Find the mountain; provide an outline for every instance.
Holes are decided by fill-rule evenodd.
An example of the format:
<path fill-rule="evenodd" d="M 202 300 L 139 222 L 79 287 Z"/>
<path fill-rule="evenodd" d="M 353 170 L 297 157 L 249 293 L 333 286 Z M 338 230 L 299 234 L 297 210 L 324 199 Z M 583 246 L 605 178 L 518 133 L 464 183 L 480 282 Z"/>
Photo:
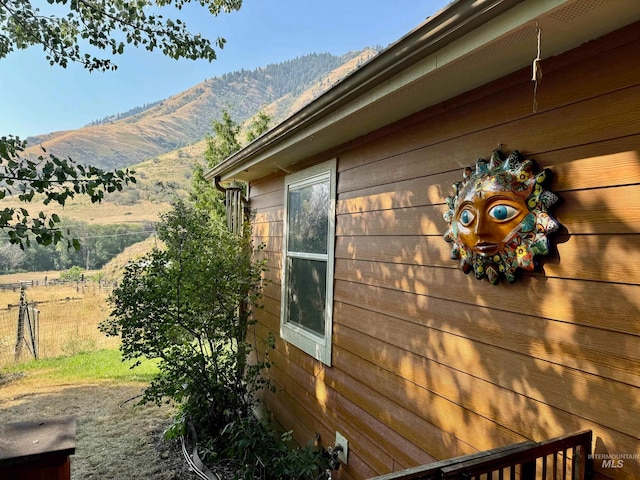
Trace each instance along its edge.
<path fill-rule="evenodd" d="M 312 54 L 253 70 L 236 71 L 206 80 L 183 92 L 164 100 L 132 109 L 128 112 L 108 116 L 81 129 L 56 132 L 28 138 L 29 147 L 24 155 L 35 156 L 42 154 L 41 145 L 49 152 L 60 157 L 70 157 L 76 162 L 110 169 L 128 167 L 172 151 L 196 144 L 204 139 L 210 130 L 211 120 L 221 118 L 223 109 L 227 110 L 235 121 L 243 122 L 262 110 L 272 118 L 271 125 L 275 125 L 317 97 L 377 53 L 373 48 L 338 56 L 327 54 Z M 190 157 L 191 147 L 178 157 Z"/>

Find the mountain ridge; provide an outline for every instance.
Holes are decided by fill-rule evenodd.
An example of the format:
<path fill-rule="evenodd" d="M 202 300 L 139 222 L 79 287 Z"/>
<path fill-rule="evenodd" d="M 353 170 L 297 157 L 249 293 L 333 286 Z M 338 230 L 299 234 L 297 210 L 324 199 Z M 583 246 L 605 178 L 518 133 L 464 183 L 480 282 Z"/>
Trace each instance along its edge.
<path fill-rule="evenodd" d="M 150 104 L 148 108 L 132 107 L 130 115 L 119 114 L 109 115 L 103 121 L 73 130 L 66 130 L 29 137 L 25 156 L 33 157 L 42 154 L 41 146 L 56 156 L 72 158 L 75 162 L 109 169 L 130 167 L 144 161 L 203 141 L 209 133 L 212 120 L 221 118 L 222 110 L 227 110 L 236 122 L 243 123 L 262 110 L 271 117 L 272 126 L 283 120 L 323 93 L 378 53 L 372 47 L 338 56 L 314 53 L 276 64 L 271 64 L 251 70 L 240 70 L 207 79 L 184 91 Z M 119 115 L 124 115 L 116 120 L 109 119 Z"/>

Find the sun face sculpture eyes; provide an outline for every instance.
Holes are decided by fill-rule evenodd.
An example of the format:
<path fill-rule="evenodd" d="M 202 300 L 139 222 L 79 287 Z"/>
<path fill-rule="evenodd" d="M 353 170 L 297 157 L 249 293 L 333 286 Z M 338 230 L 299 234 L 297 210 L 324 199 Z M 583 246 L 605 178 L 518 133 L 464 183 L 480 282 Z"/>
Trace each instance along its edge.
<path fill-rule="evenodd" d="M 468 226 L 472 223 L 475 218 L 475 215 L 470 209 L 466 208 L 460 213 L 459 219 L 460 223 L 464 226 Z"/>
<path fill-rule="evenodd" d="M 513 218 L 521 212 L 519 210 L 511 206 L 502 204 L 499 204 L 491 208 L 488 212 L 487 211 L 488 216 L 500 222 L 509 220 Z"/>
<path fill-rule="evenodd" d="M 519 152 L 515 151 L 504 160 L 501 150 L 495 150 L 489 163 L 483 159 L 477 160 L 475 171 L 470 167 L 465 168 L 464 181 L 454 184 L 455 195 L 447 198 L 448 211 L 443 216 L 450 226 L 444 239 L 452 243 L 451 257 L 460 260 L 461 267 L 466 273 L 473 269 L 477 278 L 487 277 L 491 283 L 496 284 L 502 275 L 510 282 L 515 281 L 515 271 L 519 268 L 530 270 L 535 269 L 534 254 L 547 255 L 549 248 L 547 234 L 559 229 L 559 224 L 548 214 L 547 209 L 557 201 L 557 197 L 551 192 L 544 190 L 543 185 L 549 175 L 546 169 L 536 175 L 533 171 L 533 161 L 521 159 Z"/>

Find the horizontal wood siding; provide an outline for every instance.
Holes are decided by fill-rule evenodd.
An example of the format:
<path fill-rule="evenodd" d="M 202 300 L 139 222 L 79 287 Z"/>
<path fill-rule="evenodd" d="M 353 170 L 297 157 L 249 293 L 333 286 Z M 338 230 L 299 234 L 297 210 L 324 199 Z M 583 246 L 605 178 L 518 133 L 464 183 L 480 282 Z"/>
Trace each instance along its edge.
<path fill-rule="evenodd" d="M 256 339 L 276 335 L 271 376 L 279 391 L 265 400 L 278 419 L 304 444 L 320 433 L 323 444 L 332 445 L 336 429 L 349 439 L 349 463 L 335 478 L 356 480 L 438 460 L 527 440 L 541 440 L 584 429 L 593 429 L 595 453 L 640 455 L 640 61 L 640 24 L 636 24 L 561 56 L 543 61 L 544 78 L 537 92 L 537 113 L 532 113 L 533 87 L 526 69 L 374 133 L 339 152 L 333 343 L 333 366 L 328 368 L 279 338 L 280 293 L 284 174 L 266 178 L 250 185 L 255 241 L 266 245 L 258 255 L 268 261 L 262 309 L 257 311 Z M 442 238 L 447 226 L 442 216 L 452 183 L 461 179 L 462 169 L 480 157 L 488 158 L 499 143 L 508 151 L 516 149 L 554 172 L 551 189 L 562 198 L 553 212 L 564 228 L 553 237 L 554 248 L 538 272 L 521 274 L 514 284 L 491 285 L 463 273 L 449 256 L 451 247 Z M 639 460 L 625 459 L 623 468 L 603 468 L 601 459 L 593 462 L 599 478 L 640 479 Z"/>

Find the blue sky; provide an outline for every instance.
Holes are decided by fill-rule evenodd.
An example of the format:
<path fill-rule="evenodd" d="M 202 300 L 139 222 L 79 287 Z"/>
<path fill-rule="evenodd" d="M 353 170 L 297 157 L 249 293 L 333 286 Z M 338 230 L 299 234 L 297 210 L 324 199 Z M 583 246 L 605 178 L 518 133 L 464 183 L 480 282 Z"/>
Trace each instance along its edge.
<path fill-rule="evenodd" d="M 65 68 L 49 66 L 41 49 L 37 47 L 15 52 L 0 61 L 0 136 L 12 134 L 22 137 L 81 127 L 94 120 L 168 97 L 193 86 L 205 79 L 240 69 L 251 69 L 287 60 L 310 53 L 330 53 L 339 55 L 368 46 L 386 46 L 403 36 L 450 2 L 446 0 L 245 0 L 239 11 L 213 17 L 196 5 L 182 11 L 180 16 L 192 30 L 211 38 L 224 37 L 227 43 L 214 62 L 167 59 L 157 52 L 152 53 L 129 46 L 124 55 L 114 59 L 119 68 L 114 72 L 89 72 L 76 65 Z"/>

